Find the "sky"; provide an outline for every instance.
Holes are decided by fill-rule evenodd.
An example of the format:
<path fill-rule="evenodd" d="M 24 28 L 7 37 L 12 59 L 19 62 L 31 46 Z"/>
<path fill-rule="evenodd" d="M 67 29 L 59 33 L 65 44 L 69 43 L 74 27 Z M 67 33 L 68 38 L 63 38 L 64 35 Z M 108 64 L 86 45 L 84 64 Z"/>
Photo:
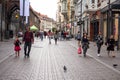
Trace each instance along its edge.
<path fill-rule="evenodd" d="M 56 16 L 57 6 L 57 0 L 30 0 L 30 4 L 35 11 L 40 12 L 40 13 L 48 16 L 49 17 L 54 19 L 55 20 L 56 20 Z"/>

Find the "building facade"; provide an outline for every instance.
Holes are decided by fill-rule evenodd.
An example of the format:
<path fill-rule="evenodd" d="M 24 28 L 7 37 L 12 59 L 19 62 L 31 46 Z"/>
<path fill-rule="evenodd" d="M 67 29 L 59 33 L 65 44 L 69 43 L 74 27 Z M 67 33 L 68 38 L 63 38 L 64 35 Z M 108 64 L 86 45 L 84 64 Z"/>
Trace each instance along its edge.
<path fill-rule="evenodd" d="M 38 12 L 37 12 L 32 9 L 32 7 L 30 7 L 30 11 L 29 22 L 30 26 L 35 25 L 40 31 L 40 26 L 41 20 L 40 20 Z"/>
<path fill-rule="evenodd" d="M 51 18 L 50 18 L 46 15 L 40 14 L 39 12 L 39 17 L 41 21 L 40 28 L 40 30 L 47 31 L 52 30 L 52 28 L 58 29 L 58 27 L 56 21 Z"/>
<path fill-rule="evenodd" d="M 19 30 L 23 30 L 21 31 L 25 30 L 25 26 L 23 26 L 23 23 L 25 25 L 25 18 L 19 15 L 20 13 L 19 0 L 0 0 L 0 35 L 1 41 L 5 39 L 7 39 L 11 38 L 15 35 L 16 35 Z M 41 24 L 39 22 L 41 21 L 37 18 L 36 19 L 38 20 L 35 21 L 33 20 L 34 19 L 30 17 L 29 19 L 31 19 L 28 21 L 32 21 L 33 24 L 33 21 L 34 21 L 34 22 L 38 21 L 37 24 Z M 37 15 L 32 11 L 31 10 L 30 8 L 30 15 L 35 14 L 31 17 L 37 17 Z"/>
<path fill-rule="evenodd" d="M 84 32 L 87 33 L 90 40 L 93 41 L 95 40 L 96 34 L 97 36 L 99 32 L 103 32 L 102 33 L 104 37 L 104 41 L 105 41 L 111 36 L 109 35 L 114 35 L 115 40 L 120 44 L 120 40 L 119 36 L 120 32 L 120 28 L 119 24 L 120 22 L 119 18 L 120 14 L 120 1 L 118 0 L 74 0 L 75 6 L 75 18 L 77 23 L 78 29 L 77 31 L 80 31 L 82 35 Z"/>
<path fill-rule="evenodd" d="M 60 30 L 69 31 L 72 35 L 74 32 L 74 16 L 75 12 L 74 5 L 74 1 L 72 0 L 59 0 L 58 3 L 59 3 L 58 6 L 58 11 L 60 15 L 58 16 L 59 18 L 58 17 L 59 22 L 58 22 L 60 25 Z"/>
<path fill-rule="evenodd" d="M 109 35 L 114 35 L 115 41 L 118 42 L 117 45 L 118 43 L 120 48 L 120 35 L 119 37 L 120 33 L 120 23 L 119 25 L 120 21 L 120 18 L 119 20 L 120 14 L 120 6 L 119 8 L 120 4 L 120 1 L 118 0 L 111 0 L 113 1 L 109 0 L 103 0 L 105 1 L 101 2 L 101 7 L 102 21 L 102 27 L 103 31 L 104 39 L 105 40 L 111 36 Z"/>

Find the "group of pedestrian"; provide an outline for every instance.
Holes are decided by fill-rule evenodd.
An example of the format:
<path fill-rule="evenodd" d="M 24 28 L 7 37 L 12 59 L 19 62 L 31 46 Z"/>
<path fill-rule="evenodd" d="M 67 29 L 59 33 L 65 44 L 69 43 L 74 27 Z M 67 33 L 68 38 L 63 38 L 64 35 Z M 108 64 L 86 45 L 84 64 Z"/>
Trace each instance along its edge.
<path fill-rule="evenodd" d="M 51 32 L 51 30 L 48 31 L 49 44 L 51 44 L 51 39 L 52 39 L 52 37 L 54 37 L 54 40 L 55 40 L 55 44 L 57 44 L 57 42 L 59 37 L 59 34 L 58 31 L 55 31 L 55 33 L 54 34 Z M 54 35 L 54 36 L 53 36 Z"/>
<path fill-rule="evenodd" d="M 78 45 L 78 54 L 79 54 L 83 53 L 84 57 L 86 57 L 86 53 L 89 48 L 89 40 L 86 33 L 83 34 L 83 36 L 82 38 L 80 33 L 79 31 L 77 35 Z M 108 56 L 109 56 L 115 57 L 116 56 L 114 50 L 115 44 L 115 40 L 113 35 L 111 35 L 110 38 L 109 37 L 105 43 L 106 47 L 107 45 L 107 49 L 106 49 L 108 52 Z M 103 47 L 104 42 L 103 37 L 101 32 L 99 32 L 95 39 L 95 44 L 97 47 L 97 55 L 98 57 L 102 55 L 100 55 L 101 49 L 102 45 Z"/>
<path fill-rule="evenodd" d="M 18 38 L 18 36 L 16 36 L 14 43 L 15 46 L 14 49 L 17 57 L 18 56 L 20 55 L 20 50 L 21 50 L 20 46 L 23 42 L 24 44 L 24 55 L 25 57 L 29 57 L 30 56 L 31 46 L 33 42 L 34 44 L 34 37 L 32 32 L 31 32 L 29 27 L 27 27 L 26 30 L 25 34 L 24 32 L 22 43 L 20 41 Z M 79 31 L 77 35 L 78 45 L 78 54 L 79 54 L 83 53 L 84 57 L 86 57 L 86 53 L 89 48 L 89 40 L 86 33 L 85 32 L 81 38 L 81 35 Z M 113 35 L 111 35 L 110 38 L 109 37 L 105 43 L 107 47 L 108 55 L 109 56 L 115 57 L 114 46 L 115 48 L 115 40 Z M 101 32 L 99 32 L 99 33 L 96 37 L 96 43 L 95 43 L 97 46 L 97 56 L 101 56 L 100 55 L 101 48 L 104 43 L 103 37 Z M 47 35 L 48 35 L 49 40 L 49 44 L 51 44 L 51 40 L 53 35 L 51 31 L 52 30 L 49 30 Z M 59 36 L 58 31 L 55 31 L 54 36 L 55 44 L 57 44 L 58 36 Z"/>
<path fill-rule="evenodd" d="M 60 31 L 60 36 L 61 34 L 60 39 L 63 40 L 69 40 L 70 38 L 70 33 L 71 32 L 67 31 L 62 30 L 64 31 Z"/>
<path fill-rule="evenodd" d="M 36 37 L 41 39 L 42 42 L 44 37 L 46 38 L 46 31 L 40 30 L 42 31 L 39 31 L 35 32 L 35 35 Z"/>
<path fill-rule="evenodd" d="M 14 48 L 16 55 L 17 56 L 21 55 L 20 54 L 21 47 L 20 46 L 23 42 L 24 44 L 24 57 L 29 57 L 30 55 L 31 47 L 34 42 L 34 39 L 33 32 L 31 32 L 29 27 L 27 27 L 25 32 L 23 36 L 22 42 L 21 43 L 18 37 L 18 36 L 17 34 L 14 42 L 14 46 L 15 44 Z M 51 40 L 53 36 L 53 34 L 50 29 L 47 34 L 47 35 L 49 39 L 49 44 L 51 44 Z M 59 36 L 58 31 L 55 31 L 54 36 L 55 44 L 57 44 L 58 36 Z"/>
<path fill-rule="evenodd" d="M 115 40 L 113 35 L 111 35 L 110 38 L 109 37 L 105 43 L 106 47 L 107 45 L 108 56 L 116 57 L 115 56 L 115 51 L 114 53 L 115 44 Z M 102 34 L 100 33 L 102 32 L 100 32 L 97 37 L 96 40 L 96 42 L 98 50 L 98 56 L 100 56 L 100 53 L 101 47 L 103 44 L 104 43 Z"/>
<path fill-rule="evenodd" d="M 34 44 L 34 39 L 32 31 L 31 33 L 29 26 L 28 28 L 27 26 L 26 31 L 23 36 L 22 43 L 24 43 L 24 55 L 25 57 L 29 57 L 30 56 L 31 46 L 33 42 Z M 17 34 L 14 42 L 15 47 L 14 48 L 16 55 L 17 57 L 18 55 L 19 57 L 21 48 L 20 45 L 21 44 L 20 39 L 19 41 Z"/>

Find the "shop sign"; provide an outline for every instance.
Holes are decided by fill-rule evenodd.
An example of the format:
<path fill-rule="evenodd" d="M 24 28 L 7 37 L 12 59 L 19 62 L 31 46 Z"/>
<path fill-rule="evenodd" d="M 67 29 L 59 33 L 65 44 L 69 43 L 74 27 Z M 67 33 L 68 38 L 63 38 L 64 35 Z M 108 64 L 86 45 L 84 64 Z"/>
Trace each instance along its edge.
<path fill-rule="evenodd" d="M 116 12 L 120 12 L 120 9 L 112 9 L 112 11 Z"/>

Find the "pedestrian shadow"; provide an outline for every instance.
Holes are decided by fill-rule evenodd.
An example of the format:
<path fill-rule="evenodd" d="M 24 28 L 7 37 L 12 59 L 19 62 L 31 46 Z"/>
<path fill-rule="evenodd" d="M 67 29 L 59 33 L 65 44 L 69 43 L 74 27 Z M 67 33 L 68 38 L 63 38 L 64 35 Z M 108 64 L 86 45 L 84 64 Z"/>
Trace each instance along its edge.
<path fill-rule="evenodd" d="M 35 45 L 31 47 L 38 48 L 43 48 L 43 46 L 38 46 Z"/>
<path fill-rule="evenodd" d="M 93 59 L 93 57 L 92 57 L 88 55 L 87 54 L 85 58 L 84 55 L 79 56 L 84 59 Z"/>

